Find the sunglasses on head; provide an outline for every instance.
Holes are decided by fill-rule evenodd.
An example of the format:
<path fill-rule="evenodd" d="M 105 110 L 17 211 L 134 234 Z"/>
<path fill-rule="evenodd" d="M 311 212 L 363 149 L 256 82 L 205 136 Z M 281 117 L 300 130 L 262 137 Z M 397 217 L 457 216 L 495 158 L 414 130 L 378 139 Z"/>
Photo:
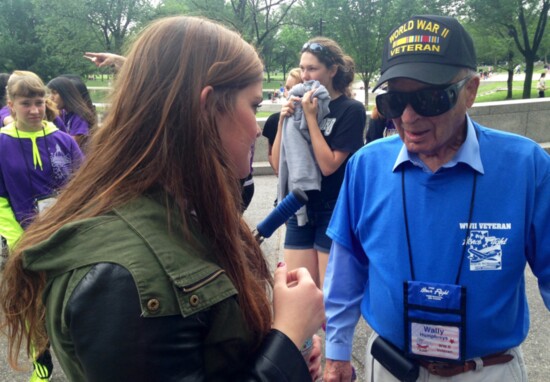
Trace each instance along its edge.
<path fill-rule="evenodd" d="M 319 43 L 313 42 L 306 42 L 303 46 L 301 50 L 301 53 L 308 51 L 315 53 L 321 54 L 328 58 L 332 57 L 328 49 L 323 45 Z"/>
<path fill-rule="evenodd" d="M 460 81 L 445 87 L 431 87 L 412 92 L 389 91 L 376 97 L 376 105 L 379 112 L 385 117 L 389 119 L 398 118 L 402 115 L 407 105 L 411 105 L 414 111 L 418 114 L 425 117 L 434 117 L 445 113 L 453 108 L 457 101 L 460 91 L 464 86 L 472 77 L 468 76 Z"/>

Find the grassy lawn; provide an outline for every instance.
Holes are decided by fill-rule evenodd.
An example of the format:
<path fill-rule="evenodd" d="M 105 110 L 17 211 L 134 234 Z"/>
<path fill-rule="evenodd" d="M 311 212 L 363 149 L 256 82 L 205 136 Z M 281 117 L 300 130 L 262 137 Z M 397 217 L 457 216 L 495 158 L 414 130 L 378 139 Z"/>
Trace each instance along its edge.
<path fill-rule="evenodd" d="M 507 94 L 507 82 L 484 82 L 482 81 L 480 85 L 476 99 L 476 103 L 484 102 L 505 101 Z M 523 81 L 514 81 L 512 88 L 512 100 L 518 100 L 523 98 Z M 536 89 L 537 81 L 532 81 L 531 98 L 538 98 L 538 93 Z"/>

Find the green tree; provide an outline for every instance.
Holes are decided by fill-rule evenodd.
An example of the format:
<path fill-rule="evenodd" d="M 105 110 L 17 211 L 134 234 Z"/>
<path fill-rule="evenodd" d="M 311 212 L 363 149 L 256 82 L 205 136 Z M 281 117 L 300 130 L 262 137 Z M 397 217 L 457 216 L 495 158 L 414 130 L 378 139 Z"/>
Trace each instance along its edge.
<path fill-rule="evenodd" d="M 274 37 L 281 27 L 287 23 L 287 18 L 292 7 L 296 4 L 298 0 L 231 0 L 227 1 L 221 0 L 184 0 L 183 4 L 187 5 L 190 14 L 201 15 L 217 21 L 239 32 L 245 40 L 254 45 L 264 60 L 264 64 L 269 75 L 274 53 Z"/>
<path fill-rule="evenodd" d="M 284 75 L 291 69 L 299 65 L 299 56 L 300 50 L 304 43 L 303 35 L 306 34 L 304 30 L 298 27 L 293 27 L 286 25 L 281 28 L 279 32 L 275 37 L 274 46 L 274 53 L 275 57 L 273 63 L 281 68 Z"/>
<path fill-rule="evenodd" d="M 39 19 L 35 10 L 32 0 L 0 0 L 0 70 L 4 72 L 10 72 L 16 69 L 20 69 L 36 71 L 35 65 L 41 58 L 41 44 L 36 29 Z"/>
<path fill-rule="evenodd" d="M 37 4 L 42 4 L 41 10 L 48 15 L 48 21 L 54 22 L 56 18 L 60 20 L 70 20 L 95 38 L 102 50 L 118 53 L 121 53 L 127 37 L 142 24 L 152 19 L 156 14 L 156 1 L 152 0 L 58 0 L 46 4 L 41 0 L 35 0 Z"/>
<path fill-rule="evenodd" d="M 489 25 L 494 29 L 498 29 L 503 36 L 510 36 L 518 50 L 524 58 L 525 62 L 525 78 L 523 92 L 523 98 L 530 98 L 531 94 L 532 79 L 535 61 L 538 59 L 538 51 L 543 39 L 550 7 L 550 0 L 467 0 L 465 4 L 468 12 L 472 21 L 479 24 Z"/>

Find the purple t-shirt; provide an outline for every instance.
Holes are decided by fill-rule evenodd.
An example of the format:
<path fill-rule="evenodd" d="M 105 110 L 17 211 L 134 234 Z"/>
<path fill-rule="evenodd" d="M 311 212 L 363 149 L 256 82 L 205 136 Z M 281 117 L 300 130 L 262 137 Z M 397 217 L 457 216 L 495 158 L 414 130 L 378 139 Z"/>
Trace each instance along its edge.
<path fill-rule="evenodd" d="M 5 118 L 11 115 L 11 112 L 8 106 L 6 105 L 0 109 L 0 128 L 3 124 L 3 122 Z"/>
<path fill-rule="evenodd" d="M 0 185 L 0 197 L 7 198 L 18 222 L 24 229 L 35 215 L 35 200 L 50 196 L 64 185 L 82 162 L 83 156 L 75 140 L 69 135 L 59 130 L 52 123 L 46 123 L 44 131 L 40 131 L 35 133 L 17 132 L 11 123 L 0 131 Z"/>
<path fill-rule="evenodd" d="M 68 112 L 62 109 L 61 116 L 66 128 L 66 132 L 72 136 L 81 135 L 89 136 L 89 126 L 88 122 L 79 115 L 72 112 Z"/>

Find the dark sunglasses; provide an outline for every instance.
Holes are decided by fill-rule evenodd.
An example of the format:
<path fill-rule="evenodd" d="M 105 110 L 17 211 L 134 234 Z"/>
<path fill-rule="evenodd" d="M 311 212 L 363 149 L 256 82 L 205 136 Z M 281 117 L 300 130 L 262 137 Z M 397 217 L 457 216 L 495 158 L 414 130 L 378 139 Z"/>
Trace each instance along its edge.
<path fill-rule="evenodd" d="M 431 117 L 441 115 L 452 109 L 456 104 L 460 91 L 464 86 L 472 77 L 468 76 L 460 81 L 445 87 L 431 87 L 412 92 L 404 92 L 392 91 L 376 96 L 376 105 L 379 112 L 385 117 L 389 119 L 398 118 L 402 115 L 406 106 L 410 104 L 416 113 L 425 117 Z"/>
<path fill-rule="evenodd" d="M 308 51 L 320 54 L 328 58 L 331 58 L 332 56 L 330 52 L 326 47 L 319 43 L 314 42 L 310 43 L 311 42 L 306 42 L 303 46 L 301 50 L 301 53 Z"/>

